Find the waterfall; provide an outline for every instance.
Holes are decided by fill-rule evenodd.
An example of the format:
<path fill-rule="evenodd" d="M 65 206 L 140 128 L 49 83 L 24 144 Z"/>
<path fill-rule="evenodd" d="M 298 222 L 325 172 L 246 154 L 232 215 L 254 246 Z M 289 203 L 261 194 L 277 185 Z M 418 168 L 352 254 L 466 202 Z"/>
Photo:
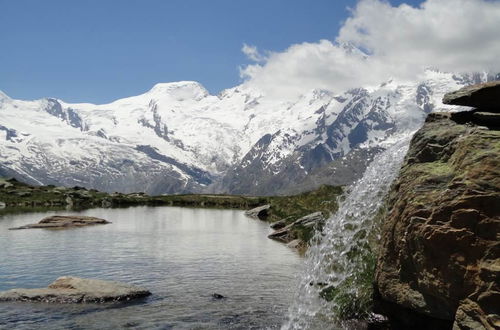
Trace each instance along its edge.
<path fill-rule="evenodd" d="M 377 239 L 375 219 L 377 214 L 381 208 L 385 197 L 392 182 L 395 178 L 405 156 L 413 131 L 398 135 L 397 142 L 394 142 L 375 158 L 366 170 L 364 176 L 350 187 L 343 200 L 339 201 L 339 210 L 327 220 L 322 230 L 316 232 L 306 256 L 305 267 L 301 277 L 301 283 L 293 303 L 290 308 L 287 320 L 281 329 L 328 329 L 349 328 L 348 324 L 341 321 L 342 315 L 349 312 L 344 305 L 354 304 L 364 293 L 358 284 L 363 281 L 363 276 L 367 277 L 368 287 L 373 275 L 366 275 L 366 271 L 372 274 L 375 262 L 374 255 L 370 250 L 370 243 Z"/>

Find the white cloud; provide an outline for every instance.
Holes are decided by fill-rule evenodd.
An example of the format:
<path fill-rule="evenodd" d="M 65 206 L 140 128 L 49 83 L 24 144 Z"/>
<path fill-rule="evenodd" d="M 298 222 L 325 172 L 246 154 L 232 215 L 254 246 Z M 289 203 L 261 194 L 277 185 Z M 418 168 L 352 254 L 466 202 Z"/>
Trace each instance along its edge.
<path fill-rule="evenodd" d="M 252 46 L 245 44 L 243 44 L 243 46 L 241 50 L 249 59 L 255 62 L 262 62 L 266 61 L 267 58 L 259 53 L 259 52 L 256 46 Z"/>
<path fill-rule="evenodd" d="M 407 79 L 414 79 L 426 68 L 431 67 L 454 72 L 489 71 L 500 72 L 500 1 L 472 0 L 428 0 L 416 8 L 405 4 L 395 7 L 384 1 L 376 0 L 361 0 L 351 12 L 351 16 L 344 23 L 335 42 L 324 40 L 314 43 L 305 43 L 293 45 L 282 52 L 268 53 L 265 57 L 260 54 L 256 47 L 244 45 L 242 50 L 248 57 L 256 62 L 241 69 L 240 73 L 246 84 L 264 91 L 268 95 L 283 98 L 290 98 L 313 88 L 323 88 L 340 92 L 349 88 L 377 84 L 390 78 Z M 351 44 L 367 51 L 371 55 L 366 57 L 363 53 L 352 51 Z"/>

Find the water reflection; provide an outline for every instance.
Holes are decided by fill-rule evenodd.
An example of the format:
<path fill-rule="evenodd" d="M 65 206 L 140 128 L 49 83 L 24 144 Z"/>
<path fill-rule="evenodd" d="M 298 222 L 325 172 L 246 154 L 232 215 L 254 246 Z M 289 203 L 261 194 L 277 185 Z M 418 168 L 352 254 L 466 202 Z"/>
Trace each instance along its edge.
<path fill-rule="evenodd" d="M 242 211 L 180 208 L 174 207 L 136 207 L 124 209 L 95 209 L 78 212 L 56 211 L 0 216 L 0 290 L 22 287 L 44 287 L 59 276 L 68 275 L 123 281 L 147 287 L 153 292 L 152 296 L 139 303 L 123 305 L 85 305 L 61 306 L 41 304 L 0 303 L 0 327 L 33 328 L 39 327 L 85 329 L 91 328 L 110 329 L 123 327 L 144 328 L 235 328 L 279 328 L 292 296 L 301 262 L 297 253 L 266 237 L 269 232 L 267 224 L 245 217 Z M 101 217 L 114 223 L 103 225 L 59 231 L 38 229 L 11 231 L 6 229 L 38 221 L 45 216 L 54 214 L 80 214 Z M 228 299 L 214 300 L 212 296 L 214 292 L 224 295 Z"/>

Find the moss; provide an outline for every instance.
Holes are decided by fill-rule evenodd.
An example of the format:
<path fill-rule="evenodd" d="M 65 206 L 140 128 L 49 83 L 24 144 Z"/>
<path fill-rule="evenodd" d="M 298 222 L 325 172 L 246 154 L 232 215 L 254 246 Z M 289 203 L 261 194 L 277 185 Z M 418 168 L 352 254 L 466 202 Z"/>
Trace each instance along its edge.
<path fill-rule="evenodd" d="M 350 251 L 350 257 L 352 262 L 358 266 L 353 274 L 352 274 L 338 286 L 327 286 L 320 291 L 320 297 L 332 303 L 334 313 L 338 318 L 343 320 L 352 319 L 364 319 L 368 317 L 372 310 L 373 304 L 373 286 L 376 262 L 376 256 L 370 248 L 354 251 Z"/>

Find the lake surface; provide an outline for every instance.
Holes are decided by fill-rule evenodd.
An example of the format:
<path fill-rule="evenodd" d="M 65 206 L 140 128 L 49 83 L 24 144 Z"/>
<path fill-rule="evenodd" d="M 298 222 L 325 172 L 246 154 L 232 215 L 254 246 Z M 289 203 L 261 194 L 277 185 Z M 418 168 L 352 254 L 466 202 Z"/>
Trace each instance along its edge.
<path fill-rule="evenodd" d="M 135 207 L 124 209 L 93 209 L 80 212 L 58 211 L 0 216 L 0 291 L 20 287 L 30 288 L 45 287 L 58 277 L 66 275 L 121 281 L 146 287 L 154 295 L 134 303 L 62 305 L 38 303 L 0 303 L 0 328 L 31 329 L 115 329 L 122 328 L 145 329 L 244 329 L 280 328 L 294 295 L 302 262 L 298 254 L 284 245 L 266 238 L 270 230 L 267 223 L 245 217 L 242 211 L 180 208 L 174 207 Z M 62 230 L 36 229 L 9 231 L 8 228 L 36 222 L 46 216 L 55 214 L 79 214 L 100 217 L 113 222 L 112 224 Z M 212 293 L 223 294 L 227 299 L 213 300 Z"/>

